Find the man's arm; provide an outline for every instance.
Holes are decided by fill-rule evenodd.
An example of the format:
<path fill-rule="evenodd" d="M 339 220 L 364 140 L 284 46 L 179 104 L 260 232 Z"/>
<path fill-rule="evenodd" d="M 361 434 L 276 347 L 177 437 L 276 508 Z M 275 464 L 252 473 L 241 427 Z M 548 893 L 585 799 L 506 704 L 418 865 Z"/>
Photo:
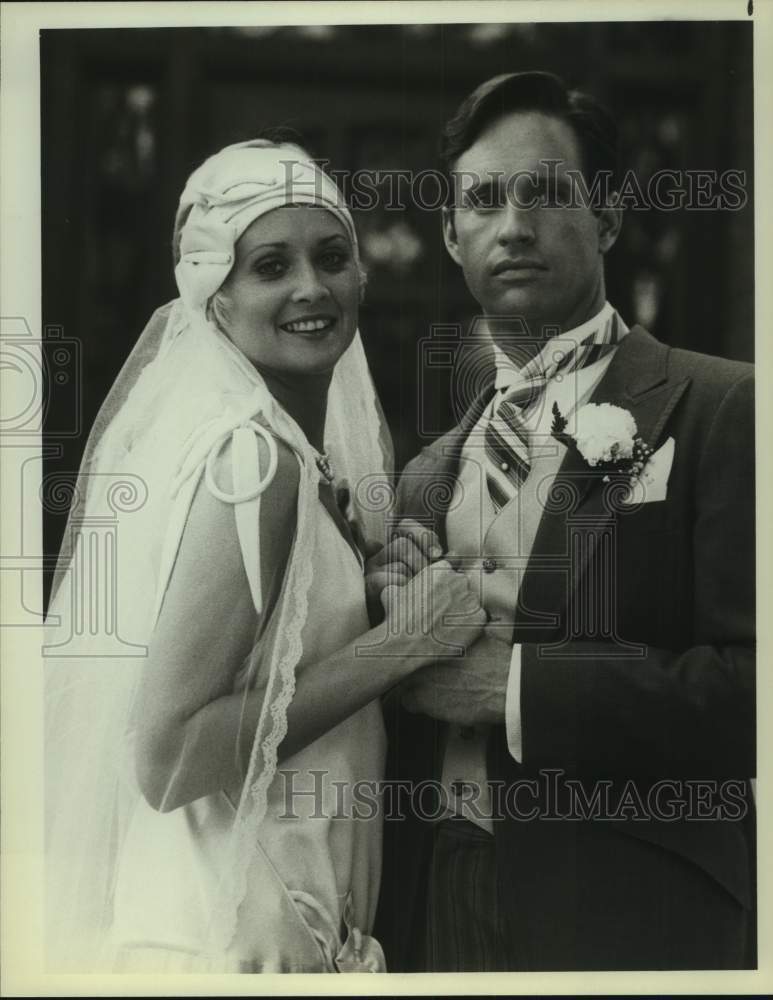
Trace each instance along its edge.
<path fill-rule="evenodd" d="M 643 659 L 620 658 L 614 644 L 578 640 L 562 645 L 560 658 L 537 644 L 522 644 L 520 700 L 524 761 L 530 768 L 557 767 L 576 772 L 715 777 L 754 774 L 755 744 L 753 382 L 751 376 L 736 381 L 717 408 L 701 457 L 695 495 L 693 592 L 695 646 L 678 652 L 648 645 Z M 417 673 L 407 697 L 407 707 L 451 722 L 503 722 L 510 669 L 509 652 L 478 640 L 455 675 L 441 663 Z"/>
<path fill-rule="evenodd" d="M 714 415 L 698 466 L 693 534 L 693 646 L 679 652 L 648 646 L 645 660 L 622 659 L 602 643 L 567 643 L 568 659 L 552 657 L 535 647 L 523 648 L 521 703 L 525 760 L 530 766 L 547 767 L 557 763 L 581 771 L 597 771 L 618 761 L 630 773 L 718 776 L 755 774 L 755 538 L 753 380 L 751 375 L 738 380 L 726 393 Z"/>

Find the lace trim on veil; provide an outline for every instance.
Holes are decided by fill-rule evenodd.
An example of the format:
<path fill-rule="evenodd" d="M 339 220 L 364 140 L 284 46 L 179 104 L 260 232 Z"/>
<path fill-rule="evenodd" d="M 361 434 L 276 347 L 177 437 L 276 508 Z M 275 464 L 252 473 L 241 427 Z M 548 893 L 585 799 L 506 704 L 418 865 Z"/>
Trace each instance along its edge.
<path fill-rule="evenodd" d="M 313 578 L 312 561 L 302 556 L 309 551 L 312 543 L 310 527 L 313 522 L 312 501 L 316 503 L 317 479 L 315 463 L 307 461 L 301 464 L 296 537 L 284 589 L 286 593 L 277 617 L 275 646 L 272 652 L 272 666 L 239 807 L 235 818 L 232 839 L 232 856 L 227 867 L 228 876 L 214 905 L 211 927 L 211 945 L 217 949 L 228 948 L 236 932 L 239 908 L 244 899 L 247 885 L 247 873 L 257 851 L 258 826 L 266 814 L 268 791 L 276 773 L 278 762 L 278 749 L 287 734 L 287 713 L 295 691 L 295 671 L 303 651 L 301 635 L 308 613 L 308 594 Z M 285 648 L 281 653 L 277 649 L 282 643 Z"/>

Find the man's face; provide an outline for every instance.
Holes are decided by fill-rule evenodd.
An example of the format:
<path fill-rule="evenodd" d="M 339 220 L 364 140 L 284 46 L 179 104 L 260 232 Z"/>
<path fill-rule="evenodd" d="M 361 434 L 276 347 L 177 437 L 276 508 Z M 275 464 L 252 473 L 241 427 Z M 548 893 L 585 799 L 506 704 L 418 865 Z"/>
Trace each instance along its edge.
<path fill-rule="evenodd" d="M 566 330 L 582 323 L 600 309 L 604 301 L 603 256 L 616 239 L 620 224 L 620 212 L 608 208 L 595 213 L 589 207 L 566 206 L 572 194 L 570 172 L 582 170 L 581 147 L 570 125 L 542 112 L 513 112 L 491 124 L 458 159 L 454 167 L 461 193 L 456 207 L 445 211 L 444 232 L 447 247 L 453 259 L 462 267 L 468 287 L 488 316 L 523 317 L 534 336 L 547 324 Z M 558 161 L 557 165 L 547 167 L 545 161 Z"/>

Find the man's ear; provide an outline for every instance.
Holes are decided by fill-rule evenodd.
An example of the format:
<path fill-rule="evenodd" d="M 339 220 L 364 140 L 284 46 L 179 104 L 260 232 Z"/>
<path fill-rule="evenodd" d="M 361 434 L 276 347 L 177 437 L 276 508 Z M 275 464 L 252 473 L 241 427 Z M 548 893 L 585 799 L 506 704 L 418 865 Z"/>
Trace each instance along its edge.
<path fill-rule="evenodd" d="M 442 210 L 442 218 L 444 242 L 449 254 L 456 264 L 461 265 L 461 260 L 458 249 L 458 245 L 456 231 L 454 221 L 454 207 L 444 206 Z"/>
<path fill-rule="evenodd" d="M 597 216 L 599 247 L 602 254 L 606 254 L 616 242 L 622 226 L 622 209 L 617 206 L 617 195 L 615 191 L 609 204 L 601 208 Z"/>

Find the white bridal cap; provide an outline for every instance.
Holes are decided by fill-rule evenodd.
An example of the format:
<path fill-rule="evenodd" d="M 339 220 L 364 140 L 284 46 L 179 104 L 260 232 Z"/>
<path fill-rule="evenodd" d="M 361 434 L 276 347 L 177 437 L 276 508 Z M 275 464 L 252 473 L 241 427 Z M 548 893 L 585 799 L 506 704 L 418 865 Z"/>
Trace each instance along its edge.
<path fill-rule="evenodd" d="M 180 234 L 180 258 L 174 271 L 180 295 L 188 307 L 195 312 L 205 311 L 208 301 L 224 282 L 234 263 L 236 242 L 254 220 L 276 208 L 288 205 L 314 205 L 330 211 L 343 225 L 358 258 L 358 245 L 352 217 L 336 184 L 300 147 L 289 143 L 267 145 L 265 140 L 253 140 L 226 147 L 208 159 L 191 174 L 181 195 L 177 214 L 176 227 L 182 226 Z"/>

